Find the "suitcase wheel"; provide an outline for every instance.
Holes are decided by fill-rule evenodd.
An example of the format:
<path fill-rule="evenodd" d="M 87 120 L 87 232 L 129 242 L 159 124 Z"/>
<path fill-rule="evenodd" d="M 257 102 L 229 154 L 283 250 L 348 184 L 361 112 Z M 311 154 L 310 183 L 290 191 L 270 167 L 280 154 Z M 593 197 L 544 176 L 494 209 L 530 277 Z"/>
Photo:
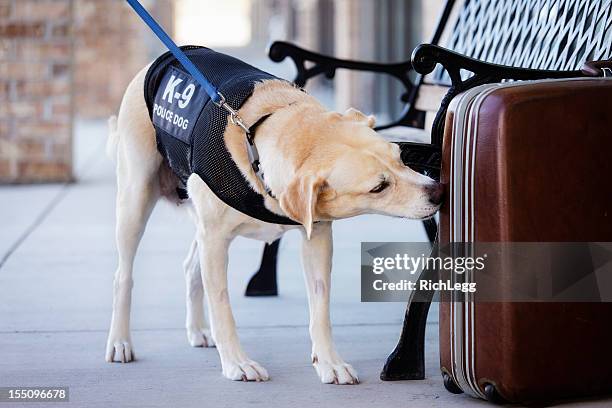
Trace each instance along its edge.
<path fill-rule="evenodd" d="M 502 397 L 501 396 L 497 390 L 495 385 L 490 383 L 488 383 L 484 385 L 484 393 L 488 401 L 492 403 L 501 405 L 507 403 L 507 401 Z"/>
<path fill-rule="evenodd" d="M 448 392 L 455 394 L 459 394 L 463 393 L 463 392 L 460 387 L 456 384 L 449 374 L 448 374 L 444 372 L 442 373 L 444 386 Z"/>

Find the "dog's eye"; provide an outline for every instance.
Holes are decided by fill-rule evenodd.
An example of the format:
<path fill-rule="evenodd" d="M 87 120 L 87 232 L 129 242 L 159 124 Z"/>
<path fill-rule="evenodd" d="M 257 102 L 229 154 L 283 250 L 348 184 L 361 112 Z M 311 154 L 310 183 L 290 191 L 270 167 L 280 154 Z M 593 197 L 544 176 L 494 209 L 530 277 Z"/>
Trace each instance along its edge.
<path fill-rule="evenodd" d="M 371 190 L 370 189 L 370 193 L 372 193 L 376 194 L 381 192 L 386 189 L 389 185 L 389 183 L 387 180 L 383 180 L 381 183 Z"/>

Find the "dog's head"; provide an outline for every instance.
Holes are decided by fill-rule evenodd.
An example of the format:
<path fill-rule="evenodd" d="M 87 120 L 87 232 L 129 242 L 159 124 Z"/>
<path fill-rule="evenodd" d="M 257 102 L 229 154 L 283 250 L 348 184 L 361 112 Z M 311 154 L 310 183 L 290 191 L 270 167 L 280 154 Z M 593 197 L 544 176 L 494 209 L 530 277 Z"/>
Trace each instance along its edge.
<path fill-rule="evenodd" d="M 416 219 L 424 219 L 432 216 L 439 208 L 442 198 L 442 185 L 406 166 L 401 162 L 399 146 L 386 141 L 373 130 L 374 118 L 350 108 L 344 115 L 324 111 L 310 123 L 302 125 L 300 131 L 309 133 L 306 144 L 297 147 L 297 170 L 279 198 L 281 208 L 292 218 L 303 224 L 309 237 L 313 222 L 319 220 L 333 220 L 371 213 Z"/>

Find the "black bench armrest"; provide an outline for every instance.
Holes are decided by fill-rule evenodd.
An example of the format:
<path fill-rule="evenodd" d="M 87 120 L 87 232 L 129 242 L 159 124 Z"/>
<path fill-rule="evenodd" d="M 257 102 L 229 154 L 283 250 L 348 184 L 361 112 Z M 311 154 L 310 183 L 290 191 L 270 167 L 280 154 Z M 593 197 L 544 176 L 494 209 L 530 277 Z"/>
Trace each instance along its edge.
<path fill-rule="evenodd" d="M 413 51 L 412 62 L 414 68 L 420 75 L 426 75 L 432 72 L 437 64 L 441 64 L 448 73 L 452 84 L 442 101 L 441 106 L 436 116 L 432 130 L 432 144 L 441 146 L 442 142 L 446 112 L 450 102 L 457 94 L 477 86 L 489 83 L 501 82 L 503 80 L 530 80 L 556 78 L 569 78 L 586 76 L 579 70 L 567 71 L 545 70 L 528 69 L 489 63 L 468 57 L 441 47 L 430 44 L 421 44 Z M 464 80 L 461 76 L 461 70 L 471 71 L 474 75 Z"/>
<path fill-rule="evenodd" d="M 390 75 L 396 78 L 403 84 L 407 91 L 411 90 L 414 86 L 407 74 L 412 70 L 412 65 L 410 61 L 398 63 L 378 63 L 341 59 L 332 57 L 306 50 L 295 45 L 281 41 L 276 41 L 269 47 L 268 54 L 270 59 L 276 62 L 281 62 L 287 57 L 292 59 L 297 69 L 297 75 L 294 81 L 298 86 L 304 86 L 309 79 L 318 75 L 323 74 L 330 79 L 334 78 L 336 69 L 341 68 L 347 69 L 382 73 Z M 306 62 L 314 63 L 311 67 L 306 68 Z"/>
<path fill-rule="evenodd" d="M 379 73 L 389 75 L 399 80 L 405 90 L 401 97 L 401 101 L 407 105 L 400 118 L 392 123 L 377 127 L 376 130 L 380 130 L 394 126 L 409 126 L 416 127 L 421 120 L 411 108 L 416 97 L 418 86 L 414 85 L 409 77 L 409 73 L 413 69 L 410 61 L 398 63 L 379 63 L 348 60 L 336 58 L 309 51 L 289 43 L 281 41 L 276 41 L 270 47 L 268 53 L 270 59 L 278 63 L 289 57 L 296 66 L 297 74 L 294 80 L 296 85 L 303 87 L 309 79 L 322 74 L 329 79 L 333 79 L 338 68 Z"/>
<path fill-rule="evenodd" d="M 407 166 L 418 172 L 426 175 L 436 180 L 439 180 L 440 174 L 441 160 L 442 156 L 440 147 L 428 143 L 406 142 L 393 142 L 398 144 L 401 150 L 401 158 L 403 163 Z"/>

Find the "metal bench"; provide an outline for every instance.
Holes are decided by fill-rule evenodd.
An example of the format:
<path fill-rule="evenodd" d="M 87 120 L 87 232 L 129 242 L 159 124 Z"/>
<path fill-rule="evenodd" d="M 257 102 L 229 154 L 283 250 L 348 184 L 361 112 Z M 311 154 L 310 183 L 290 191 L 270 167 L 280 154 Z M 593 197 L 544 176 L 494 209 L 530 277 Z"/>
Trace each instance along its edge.
<path fill-rule="evenodd" d="M 404 109 L 399 119 L 375 128 L 381 131 L 394 127 L 404 127 L 426 131 L 431 128 L 429 144 L 403 141 L 397 142 L 402 150 L 402 160 L 408 165 L 435 178 L 439 177 L 444 122 L 447 108 L 452 98 L 463 91 L 482 84 L 511 80 L 524 80 L 577 77 L 588 74 L 579 70 L 585 61 L 612 59 L 612 0 L 448 0 L 441 13 L 438 25 L 429 44 L 422 44 L 414 50 L 411 61 L 389 64 L 373 63 L 338 59 L 308 51 L 286 42 L 276 42 L 269 48 L 270 59 L 279 62 L 289 57 L 297 67 L 296 85 L 303 86 L 312 78 L 322 75 L 332 79 L 338 69 L 358 70 L 386 74 L 397 78 L 404 88 L 400 101 Z M 396 348 L 389 357 L 381 374 L 382 380 L 424 379 L 424 340 L 426 319 L 433 293 L 414 293 L 408 304 L 403 330 Z M 273 285 L 276 292 L 276 256 L 278 242 L 267 248 L 259 273 L 250 284 L 261 282 Z M 425 227 L 432 242 L 435 238 L 437 229 L 435 223 L 430 221 Z M 408 79 L 411 71 L 418 73 L 415 82 Z M 456 390 L 445 378 L 445 384 L 451 392 Z"/>
<path fill-rule="evenodd" d="M 295 84 L 305 86 L 307 81 L 319 75 L 332 79 L 338 69 L 357 70 L 389 75 L 397 79 L 404 88 L 399 102 L 405 109 L 398 120 L 375 127 L 379 131 L 401 127 L 407 130 L 427 132 L 435 120 L 430 144 L 399 142 L 405 163 L 434 177 L 438 176 L 443 121 L 447 104 L 453 96 L 470 86 L 503 79 L 531 79 L 572 75 L 558 72 L 578 68 L 583 61 L 611 56 L 612 36 L 610 29 L 612 14 L 610 0 L 584 0 L 575 2 L 567 0 L 529 0 L 507 1 L 468 0 L 462 1 L 448 0 L 440 16 L 439 22 L 429 45 L 419 47 L 415 52 L 417 59 L 415 68 L 410 61 L 388 64 L 343 60 L 308 51 L 286 42 L 276 42 L 269 48 L 270 59 L 278 62 L 288 57 L 293 61 L 297 69 Z M 278 242 L 265 247 L 260 268 L 250 281 L 246 295 L 276 295 L 276 258 L 278 246 Z M 434 240 L 436 233 L 436 223 L 428 221 L 425 226 L 430 241 Z M 497 65 L 552 71 L 546 72 L 502 68 Z M 414 82 L 410 80 L 409 73 L 416 70 L 419 74 Z M 471 69 L 476 75 L 468 79 Z M 433 47 L 442 44 L 446 50 Z M 443 65 L 434 69 L 436 61 Z M 457 54 L 447 52 L 453 49 Z"/>

